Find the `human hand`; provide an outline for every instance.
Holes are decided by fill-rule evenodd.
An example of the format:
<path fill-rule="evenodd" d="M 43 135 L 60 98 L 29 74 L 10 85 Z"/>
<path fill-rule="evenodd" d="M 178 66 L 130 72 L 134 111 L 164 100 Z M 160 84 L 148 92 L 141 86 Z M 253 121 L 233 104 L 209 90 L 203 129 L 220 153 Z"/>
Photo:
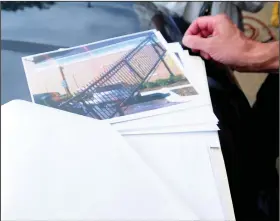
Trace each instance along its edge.
<path fill-rule="evenodd" d="M 185 34 L 183 38 L 183 44 L 191 49 L 195 52 L 200 52 L 200 55 L 207 60 L 212 59 L 218 62 L 228 65 L 237 69 L 245 69 L 251 65 L 250 62 L 253 56 L 252 54 L 254 50 L 259 43 L 251 40 L 245 36 L 229 18 L 225 15 L 218 15 L 214 16 L 210 16 L 200 17 L 193 22 L 188 29 Z"/>

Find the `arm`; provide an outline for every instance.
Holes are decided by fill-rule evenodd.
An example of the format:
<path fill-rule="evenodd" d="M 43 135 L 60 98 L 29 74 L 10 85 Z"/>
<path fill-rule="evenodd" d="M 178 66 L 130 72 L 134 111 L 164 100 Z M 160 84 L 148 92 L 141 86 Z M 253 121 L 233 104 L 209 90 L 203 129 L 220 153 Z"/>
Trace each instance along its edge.
<path fill-rule="evenodd" d="M 248 63 L 249 65 L 247 69 L 251 71 L 264 72 L 278 72 L 279 74 L 279 41 L 275 41 L 277 42 L 267 43 L 256 43 L 256 45 L 247 55 Z"/>

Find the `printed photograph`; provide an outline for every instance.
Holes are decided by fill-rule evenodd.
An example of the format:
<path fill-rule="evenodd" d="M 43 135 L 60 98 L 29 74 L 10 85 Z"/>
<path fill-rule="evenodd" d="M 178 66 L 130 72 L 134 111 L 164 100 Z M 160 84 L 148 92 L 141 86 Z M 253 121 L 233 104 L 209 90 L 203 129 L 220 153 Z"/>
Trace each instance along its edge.
<path fill-rule="evenodd" d="M 197 92 L 184 75 L 183 71 L 176 63 L 173 58 L 156 36 L 155 31 L 149 31 L 112 39 L 74 48 L 60 50 L 46 54 L 39 55 L 32 57 L 33 69 L 26 69 L 27 80 L 31 94 L 35 103 L 52 107 L 101 120 L 125 116 L 168 107 L 174 105 L 182 104 L 190 100 L 191 96 L 197 95 Z"/>

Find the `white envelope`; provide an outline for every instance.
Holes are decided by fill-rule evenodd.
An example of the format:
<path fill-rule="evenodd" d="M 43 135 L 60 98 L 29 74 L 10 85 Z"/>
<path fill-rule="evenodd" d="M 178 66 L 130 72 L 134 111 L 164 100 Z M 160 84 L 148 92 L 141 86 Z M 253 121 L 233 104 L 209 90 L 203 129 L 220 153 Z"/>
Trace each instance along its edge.
<path fill-rule="evenodd" d="M 13 101 L 1 107 L 1 199 L 1 220 L 8 220 L 199 220 L 197 216 L 189 209 L 186 201 L 182 199 L 180 195 L 165 184 L 162 180 L 139 156 L 110 125 L 103 121 L 96 120 L 51 108 L 23 101 Z"/>
<path fill-rule="evenodd" d="M 225 220 L 225 217 L 221 203 L 221 201 L 212 169 L 209 154 L 209 145 L 213 137 L 213 132 L 198 132 L 196 133 L 183 133 L 161 134 L 127 135 L 124 136 L 130 146 L 134 148 L 145 161 L 168 185 L 178 192 L 194 212 L 201 220 Z"/>

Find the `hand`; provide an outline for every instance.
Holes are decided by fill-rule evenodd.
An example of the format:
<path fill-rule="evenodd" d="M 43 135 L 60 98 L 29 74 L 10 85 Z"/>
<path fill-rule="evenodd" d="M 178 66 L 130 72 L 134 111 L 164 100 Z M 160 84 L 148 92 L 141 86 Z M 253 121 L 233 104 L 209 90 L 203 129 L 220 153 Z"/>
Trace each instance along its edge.
<path fill-rule="evenodd" d="M 219 15 L 215 16 L 210 16 L 200 17 L 193 22 L 188 29 L 185 34 L 183 38 L 183 44 L 191 49 L 195 52 L 199 52 L 202 57 L 206 59 L 212 59 L 221 63 L 234 67 L 238 69 L 245 69 L 252 64 L 250 64 L 252 53 L 256 47 L 260 43 L 251 40 L 245 36 L 229 18 L 225 15 Z"/>

